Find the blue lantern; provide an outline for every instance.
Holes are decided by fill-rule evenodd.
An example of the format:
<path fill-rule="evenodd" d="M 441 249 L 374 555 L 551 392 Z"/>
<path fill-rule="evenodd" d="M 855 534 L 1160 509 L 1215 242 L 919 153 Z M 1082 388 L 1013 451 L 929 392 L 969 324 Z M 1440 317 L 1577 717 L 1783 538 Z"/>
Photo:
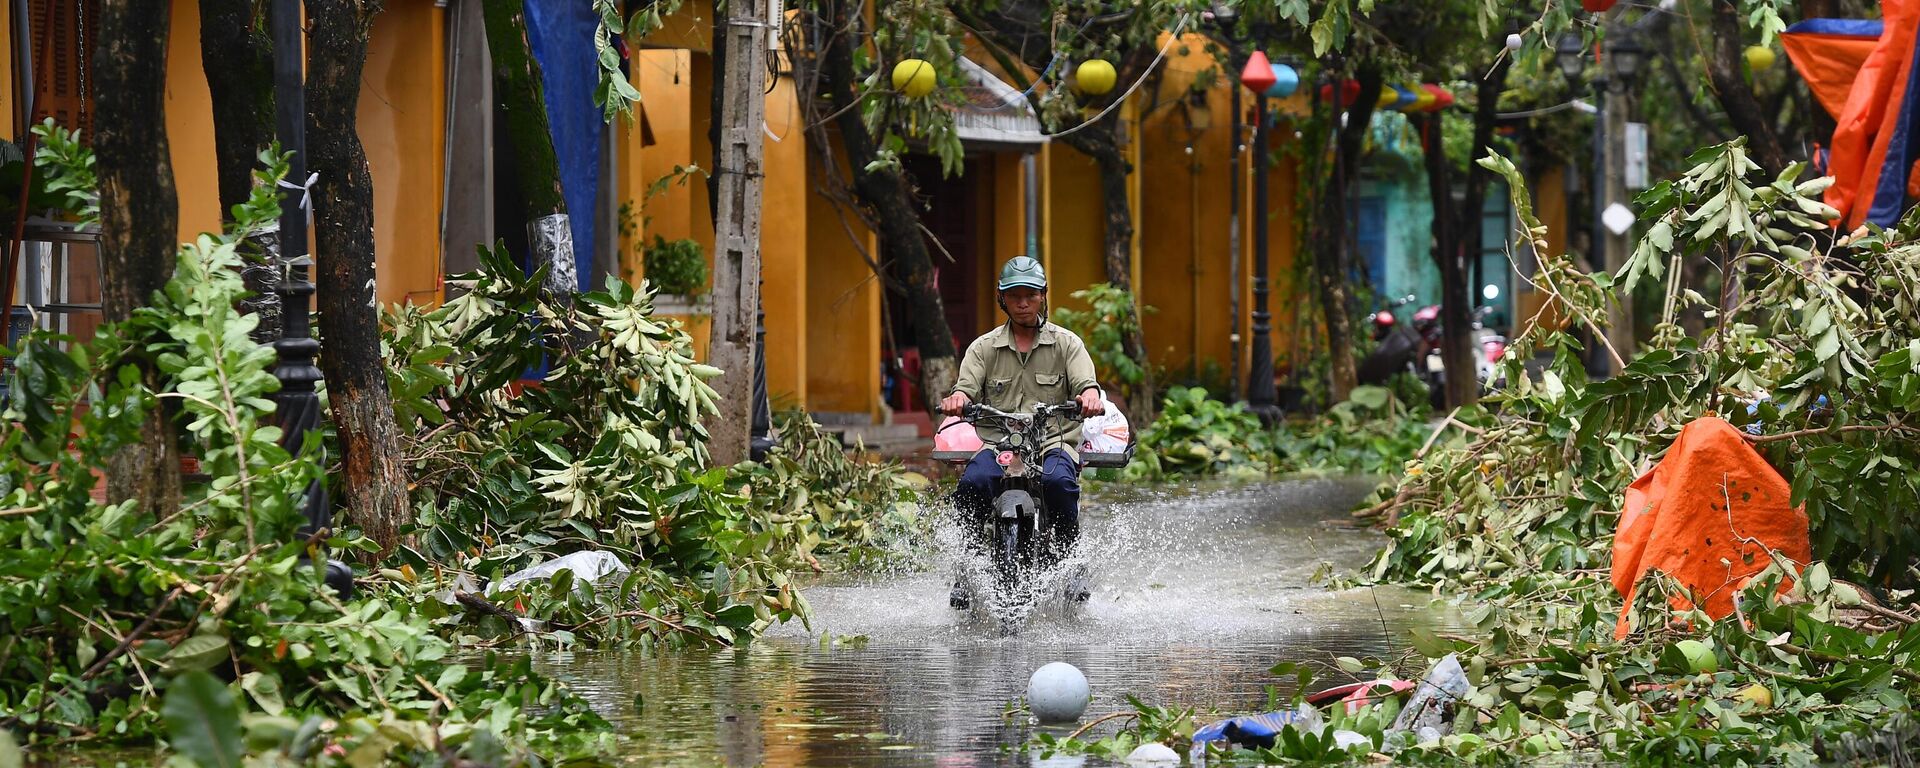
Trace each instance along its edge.
<path fill-rule="evenodd" d="M 1284 98 L 1292 95 L 1298 88 L 1299 78 L 1297 73 L 1290 65 L 1276 63 L 1270 65 L 1275 81 L 1264 93 L 1265 97 L 1278 98 Z"/>

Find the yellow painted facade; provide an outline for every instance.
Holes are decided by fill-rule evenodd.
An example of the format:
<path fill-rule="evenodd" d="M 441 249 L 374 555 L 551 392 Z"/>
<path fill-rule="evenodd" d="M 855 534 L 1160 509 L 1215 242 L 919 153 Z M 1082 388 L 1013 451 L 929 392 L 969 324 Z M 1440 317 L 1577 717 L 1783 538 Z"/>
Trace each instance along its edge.
<path fill-rule="evenodd" d="M 1127 267 L 1142 303 L 1156 308 L 1144 321 L 1152 362 L 1181 378 L 1197 369 L 1226 369 L 1237 345 L 1244 372 L 1250 331 L 1253 216 L 1270 215 L 1273 343 L 1282 370 L 1297 336 L 1294 226 L 1294 170 L 1286 163 L 1270 170 L 1270 211 L 1255 212 L 1251 200 L 1252 152 L 1231 151 L 1230 76 L 1222 76 L 1197 37 L 1172 47 L 1160 73 L 1120 108 L 1132 169 L 1128 192 L 1135 230 Z M 847 174 L 846 168 L 823 169 L 807 150 L 804 121 L 791 78 L 781 77 L 766 98 L 762 237 L 769 390 L 777 404 L 881 417 L 882 351 L 888 344 L 880 287 L 863 254 L 880 254 L 876 236 L 819 192 L 821 173 Z M 430 0 L 390 0 L 374 25 L 357 119 L 374 178 L 379 300 L 386 303 L 439 301 L 441 286 L 440 220 L 447 204 L 448 12 Z M 631 57 L 631 81 L 640 92 L 652 143 L 642 146 L 639 122 L 621 121 L 612 128 L 613 203 L 631 202 L 644 222 L 634 237 L 622 239 L 619 272 L 630 281 L 644 277 L 641 248 L 654 237 L 694 239 L 710 254 L 714 243 L 706 169 L 710 167 L 711 2 L 691 0 Z M 1057 141 L 1036 148 L 1039 231 L 1032 236 L 1051 277 L 1056 306 L 1077 306 L 1071 292 L 1106 279 L 1103 205 L 1098 169 L 1090 158 Z M 200 63 L 197 0 L 174 0 L 167 84 L 167 120 L 184 237 L 220 225 L 209 96 Z M 1028 250 L 1027 191 L 1020 151 L 998 147 L 969 152 L 967 197 L 974 254 L 972 310 L 954 325 L 963 338 L 1000 322 L 990 285 L 1001 261 Z M 1229 188 L 1241 184 L 1237 269 Z M 703 349 L 709 321 L 697 313 L 681 316 Z M 1540 207 L 1557 233 L 1565 219 L 1564 200 L 1557 209 L 1543 197 Z M 0 77 L 0 100 L 12 100 L 11 78 Z M 1291 138 L 1291 130 L 1276 130 L 1274 147 Z"/>

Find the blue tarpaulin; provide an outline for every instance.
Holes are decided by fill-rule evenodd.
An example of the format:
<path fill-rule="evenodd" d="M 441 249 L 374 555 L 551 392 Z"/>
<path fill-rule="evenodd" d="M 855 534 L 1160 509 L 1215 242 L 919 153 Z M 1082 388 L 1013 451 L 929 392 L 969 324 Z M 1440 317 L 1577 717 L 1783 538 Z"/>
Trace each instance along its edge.
<path fill-rule="evenodd" d="M 595 230 L 603 133 L 606 129 L 601 108 L 594 104 L 593 94 L 600 78 L 593 37 L 599 20 L 590 3 L 582 0 L 525 0 L 526 18 L 530 47 L 542 70 L 542 81 L 564 198 L 569 215 L 579 287 L 583 291 L 596 287 L 600 278 L 594 274 Z"/>

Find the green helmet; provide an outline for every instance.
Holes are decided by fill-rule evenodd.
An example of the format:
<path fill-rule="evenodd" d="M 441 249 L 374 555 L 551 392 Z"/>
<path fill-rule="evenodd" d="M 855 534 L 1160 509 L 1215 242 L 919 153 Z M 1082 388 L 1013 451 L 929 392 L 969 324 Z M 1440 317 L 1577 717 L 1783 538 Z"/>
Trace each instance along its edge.
<path fill-rule="evenodd" d="M 1005 291 L 1015 287 L 1027 287 L 1044 291 L 1048 286 L 1043 266 L 1035 259 L 1025 256 L 1018 256 L 1009 260 L 1003 265 L 998 283 L 998 291 Z"/>

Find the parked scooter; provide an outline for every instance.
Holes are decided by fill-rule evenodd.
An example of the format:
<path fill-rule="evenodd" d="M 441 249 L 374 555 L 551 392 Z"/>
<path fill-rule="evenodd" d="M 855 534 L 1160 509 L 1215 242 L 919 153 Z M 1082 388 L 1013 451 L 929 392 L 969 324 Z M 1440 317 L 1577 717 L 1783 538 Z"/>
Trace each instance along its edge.
<path fill-rule="evenodd" d="M 1424 340 L 1412 325 L 1399 322 L 1394 310 L 1413 302 L 1416 296 L 1409 294 L 1389 303 L 1387 307 L 1373 314 L 1371 318 L 1372 336 L 1379 343 L 1360 363 L 1356 372 L 1360 384 L 1385 385 L 1393 375 L 1404 372 L 1418 375 L 1422 372 L 1416 364 L 1424 360 Z"/>

